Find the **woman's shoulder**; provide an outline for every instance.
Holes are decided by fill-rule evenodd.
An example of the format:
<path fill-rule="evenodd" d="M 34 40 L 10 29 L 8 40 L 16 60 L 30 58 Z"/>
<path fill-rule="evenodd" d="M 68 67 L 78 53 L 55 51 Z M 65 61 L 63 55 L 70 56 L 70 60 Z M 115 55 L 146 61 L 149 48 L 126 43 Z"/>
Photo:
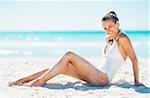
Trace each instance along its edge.
<path fill-rule="evenodd" d="M 119 40 L 123 42 L 125 41 L 129 41 L 129 37 L 124 33 L 121 33 L 119 36 Z"/>

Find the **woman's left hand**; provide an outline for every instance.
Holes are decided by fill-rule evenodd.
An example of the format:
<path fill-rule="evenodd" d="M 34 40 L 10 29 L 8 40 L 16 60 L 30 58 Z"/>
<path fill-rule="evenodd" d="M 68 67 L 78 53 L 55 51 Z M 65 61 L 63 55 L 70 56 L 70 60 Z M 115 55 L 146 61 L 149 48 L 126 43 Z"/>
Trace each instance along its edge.
<path fill-rule="evenodd" d="M 137 82 L 135 82 L 134 85 L 137 86 L 146 86 L 144 84 Z"/>

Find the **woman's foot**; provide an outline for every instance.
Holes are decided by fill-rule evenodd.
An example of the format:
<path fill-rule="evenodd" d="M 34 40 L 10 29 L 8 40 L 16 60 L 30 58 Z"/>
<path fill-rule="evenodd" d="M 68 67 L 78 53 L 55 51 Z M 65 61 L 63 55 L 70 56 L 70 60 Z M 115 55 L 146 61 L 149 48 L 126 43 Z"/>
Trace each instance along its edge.
<path fill-rule="evenodd" d="M 16 85 L 22 86 L 24 84 L 22 83 L 10 82 L 8 82 L 8 86 L 11 86 L 9 87 Z"/>
<path fill-rule="evenodd" d="M 18 85 L 22 85 L 27 82 L 29 81 L 27 81 L 23 78 L 24 79 L 20 79 L 14 82 L 9 82 L 8 84 L 9 86 Z"/>
<path fill-rule="evenodd" d="M 39 79 L 38 79 L 32 83 L 31 84 L 30 86 L 36 86 L 34 87 L 40 86 L 44 86 L 46 83 Z"/>

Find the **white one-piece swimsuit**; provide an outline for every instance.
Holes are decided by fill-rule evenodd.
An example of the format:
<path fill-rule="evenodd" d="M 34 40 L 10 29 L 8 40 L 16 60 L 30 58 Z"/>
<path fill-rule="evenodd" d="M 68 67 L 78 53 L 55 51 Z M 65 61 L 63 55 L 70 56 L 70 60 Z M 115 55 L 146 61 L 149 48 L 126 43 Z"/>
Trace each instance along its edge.
<path fill-rule="evenodd" d="M 104 55 L 104 64 L 100 70 L 105 73 L 106 73 L 109 79 L 109 83 L 110 83 L 113 77 L 117 72 L 120 67 L 124 64 L 124 60 L 119 50 L 118 45 L 116 39 L 115 41 L 114 39 L 112 44 L 108 49 Z"/>

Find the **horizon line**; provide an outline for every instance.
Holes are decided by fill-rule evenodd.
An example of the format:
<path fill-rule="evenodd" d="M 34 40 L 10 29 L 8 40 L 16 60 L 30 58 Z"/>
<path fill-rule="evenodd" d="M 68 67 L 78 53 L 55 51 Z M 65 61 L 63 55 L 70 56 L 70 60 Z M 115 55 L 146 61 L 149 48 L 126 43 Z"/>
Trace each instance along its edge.
<path fill-rule="evenodd" d="M 13 31 L 0 31 L 1 32 L 106 32 L 103 30 L 15 30 L 17 31 L 13 30 L 15 31 L 11 30 Z M 144 30 L 146 29 L 141 30 L 143 29 L 137 30 L 138 29 L 126 30 L 122 29 L 122 31 L 150 31 L 150 30 Z"/>

